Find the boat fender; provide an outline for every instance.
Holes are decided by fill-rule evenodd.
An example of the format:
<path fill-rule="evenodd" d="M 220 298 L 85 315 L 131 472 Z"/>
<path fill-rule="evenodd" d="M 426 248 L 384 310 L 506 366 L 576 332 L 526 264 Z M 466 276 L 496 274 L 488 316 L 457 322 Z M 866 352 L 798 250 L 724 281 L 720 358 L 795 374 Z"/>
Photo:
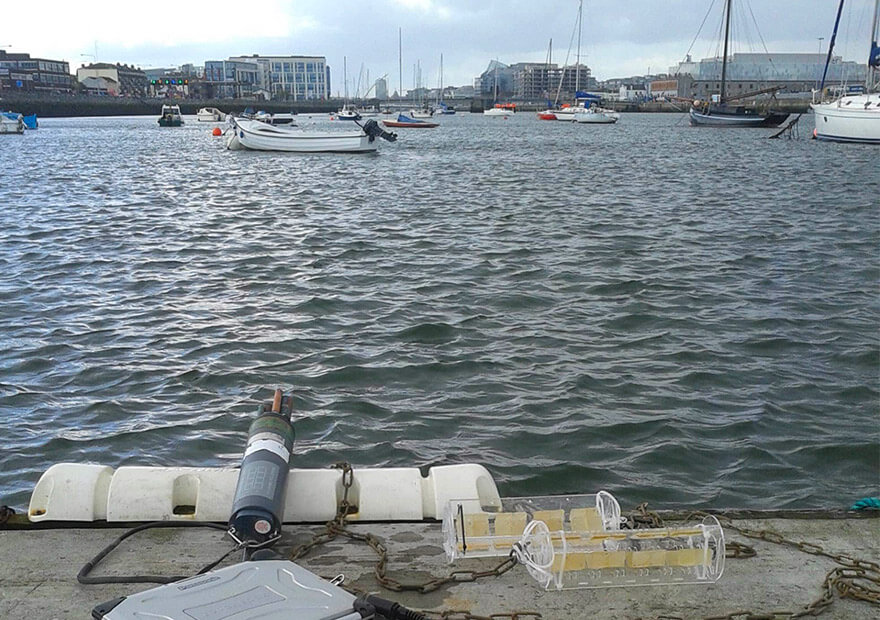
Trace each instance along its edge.
<path fill-rule="evenodd" d="M 282 411 L 282 390 L 276 390 L 275 397 L 270 409 L 264 405 L 261 413 L 251 425 L 234 496 L 232 512 L 228 522 L 229 534 L 241 544 L 252 546 L 269 544 L 280 536 L 283 521 L 289 464 L 295 436 L 290 417 L 292 406 L 291 398 L 287 399 L 288 407 L 286 412 Z"/>

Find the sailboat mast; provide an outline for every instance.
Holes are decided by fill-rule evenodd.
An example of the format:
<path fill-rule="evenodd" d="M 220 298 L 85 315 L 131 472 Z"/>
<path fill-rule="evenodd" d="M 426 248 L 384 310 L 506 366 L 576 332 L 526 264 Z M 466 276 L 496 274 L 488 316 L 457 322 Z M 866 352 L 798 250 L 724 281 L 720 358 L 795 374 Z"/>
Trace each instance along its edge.
<path fill-rule="evenodd" d="M 820 97 L 823 90 L 829 64 L 831 59 L 834 46 L 844 3 L 844 0 L 840 0 L 834 27 L 831 38 L 830 37 L 829 47 L 823 72 L 819 88 Z"/>
<path fill-rule="evenodd" d="M 580 55 L 581 36 L 582 24 L 582 12 L 583 0 L 580 0 L 578 16 L 578 41 L 576 63 L 575 69 L 576 73 L 575 94 L 575 99 L 577 99 L 577 93 L 579 89 L 579 77 Z"/>
<path fill-rule="evenodd" d="M 402 98 L 403 89 L 402 88 L 402 30 L 399 26 L 399 86 L 398 97 Z"/>
<path fill-rule="evenodd" d="M 875 7 L 872 27 L 871 48 L 869 54 L 866 92 L 870 92 L 876 81 L 876 75 L 880 69 L 880 39 L 880 0 L 875 0 Z"/>
<path fill-rule="evenodd" d="M 344 103 L 347 103 L 348 99 L 348 90 L 347 75 L 347 71 L 346 56 L 344 56 L 344 80 L 343 78 L 344 84 Z"/>
<path fill-rule="evenodd" d="M 721 85 L 720 102 L 724 103 L 726 91 L 726 74 L 728 55 L 729 34 L 731 14 L 731 6 L 732 0 L 727 0 L 726 7 L 725 33 L 723 53 Z"/>

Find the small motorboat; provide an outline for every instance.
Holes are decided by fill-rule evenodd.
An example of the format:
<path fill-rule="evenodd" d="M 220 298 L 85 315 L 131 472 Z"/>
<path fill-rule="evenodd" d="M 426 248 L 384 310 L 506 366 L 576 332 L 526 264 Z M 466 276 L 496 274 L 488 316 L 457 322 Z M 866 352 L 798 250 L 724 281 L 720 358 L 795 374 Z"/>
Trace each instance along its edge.
<path fill-rule="evenodd" d="M 552 110 L 548 110 L 541 112 L 537 113 L 538 120 L 550 120 L 554 121 L 558 119 L 556 115 Z"/>
<path fill-rule="evenodd" d="M 270 113 L 263 111 L 258 111 L 253 117 L 253 119 L 272 125 L 279 126 L 291 126 L 295 125 L 295 113 Z"/>
<path fill-rule="evenodd" d="M 375 120 L 369 120 L 356 131 L 305 131 L 295 126 L 276 126 L 252 119 L 229 117 L 231 126 L 225 147 L 230 150 L 244 150 L 277 151 L 305 153 L 331 152 L 342 153 L 359 153 L 376 151 L 378 146 L 377 138 L 382 138 L 390 142 L 396 141 L 396 134 L 384 131 Z"/>
<path fill-rule="evenodd" d="M 410 118 L 415 119 L 431 118 L 435 112 L 431 109 L 426 107 L 419 109 L 411 109 L 409 115 Z"/>
<path fill-rule="evenodd" d="M 197 113 L 197 120 L 200 122 L 221 122 L 225 120 L 226 114 L 216 108 L 210 107 L 200 108 Z"/>
<path fill-rule="evenodd" d="M 440 125 L 439 123 L 422 120 L 409 117 L 403 114 L 399 114 L 396 121 L 394 120 L 384 120 L 380 121 L 387 127 L 400 128 L 404 127 L 411 128 L 434 128 Z"/>
<path fill-rule="evenodd" d="M 180 110 L 179 105 L 163 105 L 161 115 L 158 121 L 159 127 L 181 127 L 184 123 Z"/>
<path fill-rule="evenodd" d="M 619 118 L 619 114 L 611 110 L 602 109 L 590 107 L 579 111 L 578 113 L 574 114 L 574 119 L 576 123 L 591 124 L 613 124 L 617 122 Z"/>
<path fill-rule="evenodd" d="M 342 108 L 337 112 L 335 116 L 335 120 L 343 120 L 356 121 L 361 120 L 362 116 L 358 111 L 356 107 L 344 104 Z"/>
<path fill-rule="evenodd" d="M 26 126 L 22 114 L 11 112 L 0 112 L 0 134 L 23 134 Z"/>
<path fill-rule="evenodd" d="M 484 110 L 482 114 L 489 116 L 506 117 L 516 113 L 516 104 L 495 104 L 494 107 Z"/>
<path fill-rule="evenodd" d="M 37 115 L 35 114 L 28 115 L 24 115 L 23 120 L 26 129 L 35 130 L 33 129 L 38 129 L 39 125 Z"/>

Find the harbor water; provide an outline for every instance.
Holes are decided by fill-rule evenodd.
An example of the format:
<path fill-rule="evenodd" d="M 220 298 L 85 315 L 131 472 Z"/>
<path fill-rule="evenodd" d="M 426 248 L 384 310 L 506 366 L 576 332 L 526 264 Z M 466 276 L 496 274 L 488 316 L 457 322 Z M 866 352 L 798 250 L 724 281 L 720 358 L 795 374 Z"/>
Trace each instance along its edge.
<path fill-rule="evenodd" d="M 194 116 L 180 129 L 160 129 L 154 117 L 46 119 L 35 132 L 0 139 L 0 503 L 23 508 L 40 473 L 56 461 L 110 464 L 237 466 L 251 417 L 277 386 L 295 393 L 295 467 L 324 467 L 344 459 L 358 466 L 406 466 L 474 462 L 487 466 L 505 496 L 610 490 L 626 508 L 647 500 L 652 508 L 840 508 L 877 491 L 880 468 L 880 216 L 880 171 L 877 148 L 809 141 L 813 118 L 803 116 L 800 139 L 767 140 L 773 130 L 691 129 L 684 115 L 626 115 L 613 127 L 544 122 L 527 113 L 503 119 L 458 113 L 435 130 L 399 130 L 399 140 L 370 155 L 228 152 Z M 337 130 L 341 124 L 316 117 L 299 122 Z"/>

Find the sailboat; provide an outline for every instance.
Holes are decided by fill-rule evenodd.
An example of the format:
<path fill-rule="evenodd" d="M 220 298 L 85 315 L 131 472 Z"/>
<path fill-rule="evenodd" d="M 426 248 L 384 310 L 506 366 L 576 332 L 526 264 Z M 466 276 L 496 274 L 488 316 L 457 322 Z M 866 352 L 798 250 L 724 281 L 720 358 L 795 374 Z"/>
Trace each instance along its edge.
<path fill-rule="evenodd" d="M 779 125 L 788 118 L 788 113 L 768 110 L 764 112 L 759 112 L 742 105 L 730 105 L 735 98 L 727 96 L 726 84 L 732 0 L 726 0 L 725 9 L 725 27 L 721 78 L 720 83 L 720 95 L 712 95 L 717 101 L 708 102 L 694 101 L 689 113 L 691 126 L 752 127 L 774 127 Z M 743 95 L 736 98 L 741 99 Z"/>
<path fill-rule="evenodd" d="M 493 100 L 494 104 L 492 108 L 486 109 L 483 112 L 484 115 L 489 116 L 506 117 L 515 113 L 515 104 L 504 104 L 498 103 L 498 86 L 497 73 L 499 63 L 497 59 L 493 61 L 495 63 L 494 70 Z"/>
<path fill-rule="evenodd" d="M 580 73 L 580 54 L 583 8 L 583 0 L 580 0 L 579 4 L 577 22 L 578 41 L 575 68 L 575 100 L 574 105 L 565 104 L 560 108 L 552 108 L 538 113 L 538 119 L 543 120 L 554 120 L 595 124 L 615 124 L 619 118 L 619 114 L 613 110 L 601 108 L 599 106 L 600 97 L 580 91 L 579 81 Z M 556 97 L 557 104 L 564 79 L 565 73 L 565 67 L 563 67 L 560 77 L 560 81 Z M 548 50 L 548 67 L 550 53 Z"/>
<path fill-rule="evenodd" d="M 347 66 L 347 60 L 345 56 L 343 57 L 344 87 L 344 103 L 341 109 L 335 114 L 335 120 L 339 120 L 358 121 L 362 118 L 355 105 L 349 105 L 348 100 Z"/>
<path fill-rule="evenodd" d="M 438 114 L 451 115 L 455 114 L 455 109 L 448 106 L 443 100 L 443 56 L 441 53 L 440 60 L 440 84 L 437 105 L 433 111 Z"/>
<path fill-rule="evenodd" d="M 829 103 L 815 103 L 811 105 L 815 116 L 814 137 L 821 140 L 880 144 L 880 93 L 877 88 L 880 76 L 880 1 L 876 0 L 872 25 L 866 85 L 866 93 L 860 94 L 844 95 Z M 825 73 L 830 60 L 844 1 L 840 1 L 833 33 L 830 42 L 825 68 Z M 824 87 L 825 74 L 824 71 L 819 93 Z"/>

